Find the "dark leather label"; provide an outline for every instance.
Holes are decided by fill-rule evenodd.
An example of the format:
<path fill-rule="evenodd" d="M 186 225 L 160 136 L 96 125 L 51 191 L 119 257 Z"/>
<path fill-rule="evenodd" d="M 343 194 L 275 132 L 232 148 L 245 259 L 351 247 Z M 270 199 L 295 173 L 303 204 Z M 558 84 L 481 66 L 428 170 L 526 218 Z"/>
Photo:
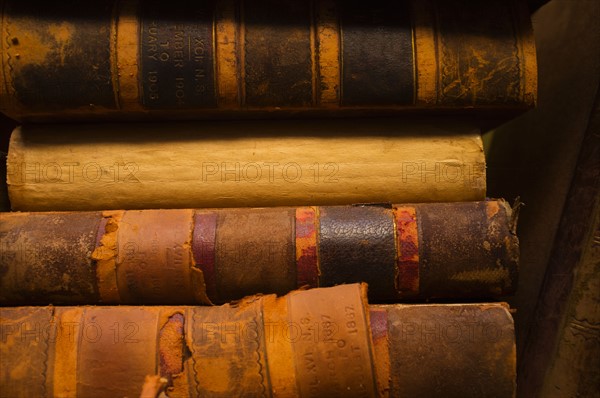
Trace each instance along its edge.
<path fill-rule="evenodd" d="M 216 106 L 213 36 L 213 21 L 214 3 L 210 1 L 196 2 L 189 0 L 178 0 L 167 2 L 156 1 L 143 1 L 141 10 L 140 73 L 140 80 L 143 106 L 150 109 L 179 109 Z"/>
<path fill-rule="evenodd" d="M 389 105 L 410 104 L 414 103 L 414 64 L 412 32 L 409 10 L 406 1 L 395 1 L 379 0 L 366 2 L 362 0 L 343 1 L 341 9 L 341 39 L 342 71 L 341 75 L 342 85 L 342 105 Z"/>
<path fill-rule="evenodd" d="M 310 2 L 290 0 L 261 0 L 247 3 L 243 9 L 245 32 L 244 48 L 245 56 L 245 104 L 251 106 L 308 106 L 312 104 L 312 67 L 310 41 Z"/>
<path fill-rule="evenodd" d="M 370 206 L 362 207 L 320 207 L 320 230 L 318 244 L 318 255 L 321 273 L 320 286 L 330 286 L 346 283 L 367 282 L 369 287 L 369 298 L 374 299 L 389 299 L 397 296 L 394 280 L 396 273 L 396 251 L 393 216 L 391 209 Z"/>

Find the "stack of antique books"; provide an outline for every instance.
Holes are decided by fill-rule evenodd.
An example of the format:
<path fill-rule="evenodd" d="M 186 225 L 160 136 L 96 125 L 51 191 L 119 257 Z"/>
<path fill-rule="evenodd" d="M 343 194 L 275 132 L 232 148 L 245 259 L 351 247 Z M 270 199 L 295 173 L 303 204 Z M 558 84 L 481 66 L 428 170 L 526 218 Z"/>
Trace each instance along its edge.
<path fill-rule="evenodd" d="M 12 211 L 0 215 L 0 396 L 113 397 L 255 397 L 513 397 L 516 386 L 516 359 L 513 321 L 507 304 L 496 301 L 516 290 L 519 254 L 515 212 L 505 200 L 487 198 L 482 128 L 522 113 L 536 104 L 536 62 L 529 13 L 521 0 L 410 0 L 406 1 L 260 0 L 173 1 L 143 0 L 109 0 L 46 2 L 6 0 L 2 8 L 0 110 L 21 123 L 11 135 L 7 161 L 7 182 Z"/>

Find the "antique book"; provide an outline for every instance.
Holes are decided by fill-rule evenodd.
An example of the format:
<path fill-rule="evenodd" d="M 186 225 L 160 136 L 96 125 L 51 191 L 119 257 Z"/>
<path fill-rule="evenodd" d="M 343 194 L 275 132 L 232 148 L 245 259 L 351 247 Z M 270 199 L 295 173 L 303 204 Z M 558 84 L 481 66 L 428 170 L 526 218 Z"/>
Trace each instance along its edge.
<path fill-rule="evenodd" d="M 536 100 L 537 68 L 531 21 L 525 0 L 490 0 L 475 2 L 464 0 L 343 1 L 261 0 L 251 2 L 228 0 L 205 1 L 97 0 L 83 3 L 71 0 L 41 3 L 34 0 L 6 0 L 4 5 L 0 30 L 2 54 L 0 85 L 1 111 L 20 120 L 85 119 L 191 118 L 289 115 L 301 113 L 350 115 L 403 110 L 472 110 L 515 113 L 533 106 Z"/>
<path fill-rule="evenodd" d="M 505 303 L 479 304 L 367 305 L 364 285 L 354 284 L 292 292 L 283 298 L 272 295 L 248 297 L 238 302 L 218 307 L 108 306 L 0 308 L 1 339 L 0 344 L 0 385 L 5 396 L 25 396 L 138 397 L 146 375 L 159 375 L 166 379 L 168 397 L 227 397 L 250 396 L 299 397 L 513 397 L 515 392 L 516 362 L 513 319 Z"/>
<path fill-rule="evenodd" d="M 13 210 L 34 211 L 170 208 L 330 205 L 381 202 L 391 203 L 483 200 L 485 196 L 485 161 L 480 133 L 471 126 L 454 123 L 417 123 L 384 118 L 376 120 L 330 120 L 179 123 L 130 124 L 32 125 L 16 128 L 11 137 L 7 165 L 9 198 Z"/>
<path fill-rule="evenodd" d="M 72 212 L 1 213 L 0 305 L 127 303 L 132 304 L 170 304 L 221 303 L 258 293 L 285 293 L 302 286 L 331 286 L 342 283 L 367 282 L 370 287 L 370 299 L 375 302 L 437 298 L 492 298 L 513 293 L 517 283 L 519 249 L 511 207 L 501 199 L 482 202 L 464 202 L 396 205 L 250 208 L 193 210 L 189 209 Z"/>

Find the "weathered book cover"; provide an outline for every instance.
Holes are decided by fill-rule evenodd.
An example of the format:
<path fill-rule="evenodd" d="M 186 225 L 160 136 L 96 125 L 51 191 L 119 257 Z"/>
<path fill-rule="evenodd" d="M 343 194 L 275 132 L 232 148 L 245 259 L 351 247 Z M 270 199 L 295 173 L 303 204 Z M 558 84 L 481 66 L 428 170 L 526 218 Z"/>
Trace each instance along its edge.
<path fill-rule="evenodd" d="M 32 0 L 6 0 L 3 6 L 0 32 L 2 55 L 0 85 L 1 111 L 21 120 L 60 119 L 175 117 L 189 118 L 250 115 L 269 116 L 276 114 L 354 114 L 372 111 L 473 109 L 516 110 L 529 108 L 535 104 L 537 77 L 535 50 L 529 14 L 525 0 L 489 0 L 478 2 L 462 0 L 343 1 L 263 0 L 172 1 L 100 0 L 83 3 L 72 0 L 42 3 Z"/>
<path fill-rule="evenodd" d="M 12 209 L 22 211 L 94 210 L 123 209 L 327 205 L 384 202 L 390 203 L 472 201 L 485 199 L 485 160 L 479 131 L 471 126 L 454 123 L 409 123 L 394 119 L 334 120 L 277 121 L 131 124 L 31 125 L 17 128 L 12 134 L 8 155 L 8 189 Z"/>
<path fill-rule="evenodd" d="M 146 375 L 160 375 L 167 380 L 168 397 L 222 397 L 255 396 L 296 397 L 403 397 L 407 396 L 482 397 L 514 397 L 516 366 L 513 320 L 505 304 L 448 304 L 368 306 L 364 286 L 355 284 L 293 292 L 279 299 L 273 295 L 248 297 L 236 303 L 217 307 L 17 307 L 0 309 L 0 325 L 2 332 L 0 343 L 0 385 L 7 396 L 71 396 L 92 397 L 139 396 Z"/>
<path fill-rule="evenodd" d="M 222 303 L 248 295 L 262 293 L 284 294 L 300 286 L 331 286 L 343 283 L 369 282 L 371 300 L 377 302 L 437 298 L 491 298 L 512 293 L 516 288 L 519 249 L 511 209 L 502 199 L 482 202 L 364 206 L 288 207 L 186 210 L 145 210 L 94 212 L 1 213 L 0 232 L 2 255 L 0 259 L 0 305 L 125 303 L 132 304 L 167 304 Z"/>

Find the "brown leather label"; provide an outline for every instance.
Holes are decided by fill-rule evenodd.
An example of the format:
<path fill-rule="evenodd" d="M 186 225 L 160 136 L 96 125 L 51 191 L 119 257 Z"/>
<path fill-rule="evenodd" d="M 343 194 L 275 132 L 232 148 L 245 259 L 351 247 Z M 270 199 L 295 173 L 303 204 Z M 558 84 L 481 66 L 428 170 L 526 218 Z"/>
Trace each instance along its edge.
<path fill-rule="evenodd" d="M 260 298 L 252 297 L 233 305 L 226 305 L 215 307 L 196 307 L 192 309 L 193 321 L 188 329 L 193 338 L 191 347 L 194 365 L 193 370 L 197 390 L 194 396 L 230 397 L 249 396 L 253 397 L 268 396 L 270 389 L 268 377 L 267 361 L 264 340 L 264 331 Z"/>
<path fill-rule="evenodd" d="M 295 212 L 294 208 L 258 208 L 251 211 L 244 209 L 227 209 L 219 212 L 216 236 L 216 267 L 218 300 L 225 301 L 259 293 L 276 293 L 282 295 L 296 288 L 296 263 L 293 237 Z"/>
<path fill-rule="evenodd" d="M 288 295 L 290 330 L 297 330 L 290 333 L 300 397 L 377 397 L 377 391 L 373 366 L 373 356 L 367 310 L 366 309 L 365 284 L 352 284 L 323 289 L 314 289 L 293 292 Z"/>
<path fill-rule="evenodd" d="M 193 221 L 193 210 L 137 210 L 125 212 L 119 226 L 118 235 L 117 280 L 121 298 L 124 303 L 142 303 L 147 304 L 192 303 L 196 302 L 203 287 L 196 279 L 201 271 L 193 269 L 193 258 L 191 248 Z"/>
<path fill-rule="evenodd" d="M 86 307 L 81 318 L 79 352 L 77 371 L 77 396 L 88 397 L 129 396 L 133 397 L 139 395 L 145 376 L 157 373 L 157 336 L 159 308 L 155 307 Z"/>

